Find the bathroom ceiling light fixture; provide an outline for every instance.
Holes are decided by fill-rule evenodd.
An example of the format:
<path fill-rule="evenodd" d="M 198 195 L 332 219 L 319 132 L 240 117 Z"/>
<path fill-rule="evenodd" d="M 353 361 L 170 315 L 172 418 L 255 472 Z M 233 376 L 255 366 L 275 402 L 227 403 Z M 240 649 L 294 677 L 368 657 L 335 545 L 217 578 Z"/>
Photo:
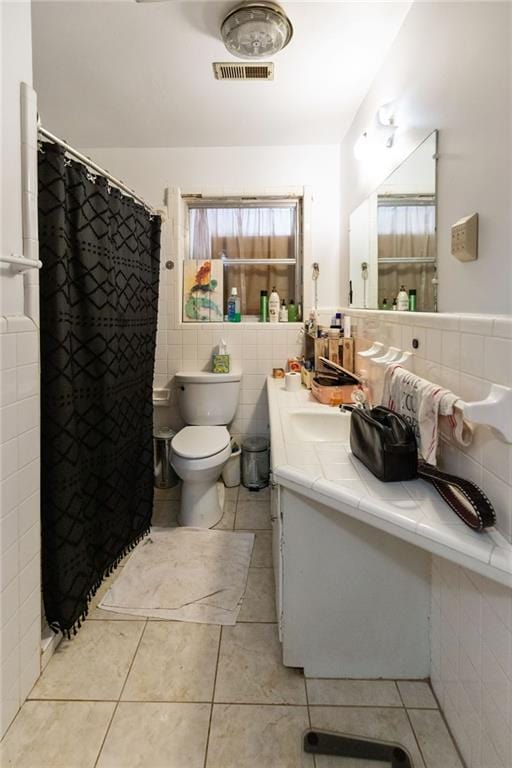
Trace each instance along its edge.
<path fill-rule="evenodd" d="M 276 3 L 269 0 L 248 0 L 234 7 L 223 20 L 221 27 L 221 33 L 222 39 L 228 51 L 235 56 L 241 58 L 263 58 L 274 54 L 283 49 L 291 40 L 293 33 L 292 24 L 281 7 Z"/>

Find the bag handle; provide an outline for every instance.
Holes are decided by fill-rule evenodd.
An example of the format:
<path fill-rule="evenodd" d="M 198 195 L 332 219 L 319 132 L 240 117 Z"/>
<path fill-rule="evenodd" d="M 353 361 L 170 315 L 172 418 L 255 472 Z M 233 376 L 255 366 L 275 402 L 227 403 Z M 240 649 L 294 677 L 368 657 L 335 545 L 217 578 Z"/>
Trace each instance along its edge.
<path fill-rule="evenodd" d="M 487 527 L 494 526 L 496 522 L 496 514 L 491 502 L 485 494 L 475 483 L 441 471 L 423 461 L 418 461 L 418 476 L 431 482 L 446 502 L 465 524 L 476 531 L 480 531 Z"/>

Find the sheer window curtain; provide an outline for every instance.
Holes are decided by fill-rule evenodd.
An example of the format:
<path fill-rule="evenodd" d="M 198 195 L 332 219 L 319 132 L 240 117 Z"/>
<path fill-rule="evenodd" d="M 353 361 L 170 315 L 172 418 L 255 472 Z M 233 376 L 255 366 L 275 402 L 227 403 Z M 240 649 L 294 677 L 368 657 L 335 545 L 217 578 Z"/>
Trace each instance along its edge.
<path fill-rule="evenodd" d="M 231 207 L 227 208 L 191 208 L 190 214 L 189 236 L 190 240 L 189 257 L 197 260 L 226 258 L 231 261 L 238 259 L 293 259 L 296 255 L 296 207 Z M 259 296 L 262 289 L 271 290 L 275 285 L 281 297 L 287 300 L 294 298 L 295 280 L 295 265 L 278 265 L 272 266 L 261 264 L 239 266 L 230 264 L 224 268 L 224 307 L 233 286 L 237 287 L 241 300 L 243 315 L 257 315 L 259 311 Z"/>
<path fill-rule="evenodd" d="M 417 292 L 417 310 L 432 310 L 434 301 L 432 280 L 435 275 L 435 263 L 410 264 L 410 259 L 421 258 L 436 258 L 435 219 L 435 206 L 427 204 L 417 205 L 403 205 L 378 205 L 378 259 L 403 259 L 405 264 L 379 264 L 379 282 L 378 297 L 380 306 L 385 297 L 388 301 L 388 306 L 397 293 L 402 283 L 409 289 L 414 288 Z"/>

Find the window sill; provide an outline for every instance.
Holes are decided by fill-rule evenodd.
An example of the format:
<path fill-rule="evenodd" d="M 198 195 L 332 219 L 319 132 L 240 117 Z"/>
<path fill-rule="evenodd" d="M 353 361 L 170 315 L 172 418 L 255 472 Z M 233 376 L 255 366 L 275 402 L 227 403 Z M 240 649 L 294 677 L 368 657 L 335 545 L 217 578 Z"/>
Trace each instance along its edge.
<path fill-rule="evenodd" d="M 180 321 L 177 327 L 181 330 L 188 328 L 223 329 L 234 329 L 238 328 L 258 330 L 266 330 L 285 329 L 297 330 L 303 328 L 304 324 L 302 321 L 298 322 L 283 322 L 277 323 L 261 322 L 256 318 L 251 320 L 247 318 L 238 323 L 225 321 L 223 322 L 210 322 Z"/>

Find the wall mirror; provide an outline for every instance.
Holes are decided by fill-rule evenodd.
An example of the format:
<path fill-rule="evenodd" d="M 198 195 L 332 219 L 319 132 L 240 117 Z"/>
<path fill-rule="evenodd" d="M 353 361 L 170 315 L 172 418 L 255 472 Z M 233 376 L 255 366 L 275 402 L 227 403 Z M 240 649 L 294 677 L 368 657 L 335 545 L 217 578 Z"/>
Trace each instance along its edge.
<path fill-rule="evenodd" d="M 420 311 L 437 311 L 436 191 L 437 131 L 433 131 L 350 216 L 350 277 L 351 305 L 356 308 L 393 309 L 402 285 L 411 296 L 410 308 Z"/>

